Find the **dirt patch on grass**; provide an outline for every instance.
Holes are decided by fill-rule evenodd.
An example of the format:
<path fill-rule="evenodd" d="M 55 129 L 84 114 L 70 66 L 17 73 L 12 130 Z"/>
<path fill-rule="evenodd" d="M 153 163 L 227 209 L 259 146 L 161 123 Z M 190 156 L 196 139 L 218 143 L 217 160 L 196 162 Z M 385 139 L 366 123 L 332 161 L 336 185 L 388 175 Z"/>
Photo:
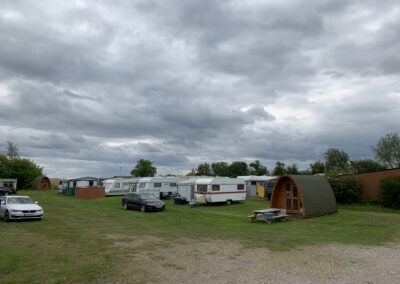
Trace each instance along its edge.
<path fill-rule="evenodd" d="M 124 256 L 124 267 L 122 273 L 123 277 L 112 281 L 119 283 L 400 283 L 400 248 L 398 244 L 379 247 L 366 247 L 350 245 L 332 244 L 321 246 L 309 246 L 287 251 L 274 251 L 264 248 L 246 248 L 236 241 L 216 240 L 201 241 L 179 240 L 173 243 L 167 243 L 161 239 L 148 237 L 138 240 L 132 240 L 128 242 L 121 242 L 116 238 L 115 246 L 134 251 Z"/>

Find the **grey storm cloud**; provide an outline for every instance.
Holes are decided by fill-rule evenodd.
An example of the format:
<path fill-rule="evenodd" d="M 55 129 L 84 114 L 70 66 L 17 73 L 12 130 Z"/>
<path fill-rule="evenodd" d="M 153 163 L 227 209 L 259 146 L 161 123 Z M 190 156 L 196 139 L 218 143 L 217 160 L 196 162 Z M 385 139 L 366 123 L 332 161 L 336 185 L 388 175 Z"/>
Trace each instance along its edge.
<path fill-rule="evenodd" d="M 40 163 L 49 175 L 62 177 L 84 175 L 108 176 L 128 173 L 140 158 L 153 160 L 160 174 L 188 172 L 193 166 L 205 162 L 259 159 L 270 168 L 278 161 L 295 162 L 306 167 L 310 161 L 321 160 L 327 147 L 336 147 L 346 151 L 355 159 L 372 157 L 371 146 L 382 136 L 390 132 L 399 132 L 400 106 L 400 30 L 400 4 L 396 1 L 300 1 L 144 1 L 92 2 L 82 1 L 3 1 L 0 15 L 0 145 L 12 140 L 18 145 L 22 154 Z"/>

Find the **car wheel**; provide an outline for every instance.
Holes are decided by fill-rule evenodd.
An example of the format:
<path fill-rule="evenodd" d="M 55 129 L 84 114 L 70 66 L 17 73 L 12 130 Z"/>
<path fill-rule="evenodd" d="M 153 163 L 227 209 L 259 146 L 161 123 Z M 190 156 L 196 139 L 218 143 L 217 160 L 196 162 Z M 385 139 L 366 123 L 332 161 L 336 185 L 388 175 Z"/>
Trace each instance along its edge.
<path fill-rule="evenodd" d="M 229 205 L 233 204 L 232 203 L 232 200 L 227 200 L 226 204 Z"/>
<path fill-rule="evenodd" d="M 9 214 L 8 210 L 6 211 L 5 212 L 4 217 L 4 221 L 7 222 L 11 221 L 10 220 Z"/>
<path fill-rule="evenodd" d="M 125 202 L 124 201 L 123 208 L 126 210 L 128 210 L 128 204 Z"/>
<path fill-rule="evenodd" d="M 145 205 L 142 205 L 141 207 L 141 211 L 144 212 L 146 212 L 146 208 Z"/>

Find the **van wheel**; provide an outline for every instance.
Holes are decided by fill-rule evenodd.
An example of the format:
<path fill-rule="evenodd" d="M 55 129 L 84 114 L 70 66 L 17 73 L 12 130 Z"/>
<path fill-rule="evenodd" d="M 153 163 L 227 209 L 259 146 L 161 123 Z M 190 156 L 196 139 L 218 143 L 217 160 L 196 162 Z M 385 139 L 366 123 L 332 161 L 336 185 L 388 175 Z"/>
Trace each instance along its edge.
<path fill-rule="evenodd" d="M 141 212 L 146 212 L 146 209 L 145 205 L 142 205 L 141 208 Z"/>
<path fill-rule="evenodd" d="M 232 200 L 227 200 L 226 204 L 229 205 L 233 204 L 232 203 Z"/>
<path fill-rule="evenodd" d="M 5 210 L 4 220 L 5 222 L 9 222 L 10 221 L 8 209 L 6 212 Z"/>

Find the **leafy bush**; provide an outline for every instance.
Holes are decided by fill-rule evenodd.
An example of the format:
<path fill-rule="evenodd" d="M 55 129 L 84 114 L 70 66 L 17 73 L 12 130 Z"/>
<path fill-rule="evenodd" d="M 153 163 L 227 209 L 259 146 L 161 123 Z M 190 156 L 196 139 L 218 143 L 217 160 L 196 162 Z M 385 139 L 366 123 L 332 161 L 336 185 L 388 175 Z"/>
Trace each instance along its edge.
<path fill-rule="evenodd" d="M 400 208 L 400 177 L 389 177 L 391 178 L 386 178 L 380 181 L 380 197 L 383 205 L 389 207 L 396 208 Z"/>
<path fill-rule="evenodd" d="M 18 189 L 23 189 L 30 188 L 34 179 L 39 176 L 44 175 L 41 167 L 37 165 L 32 161 L 28 159 L 16 157 L 17 158 L 9 158 L 4 155 L 0 155 L 0 177 L 5 178 L 10 178 L 17 179 L 17 185 Z"/>
<path fill-rule="evenodd" d="M 361 198 L 361 186 L 359 182 L 353 178 L 339 178 L 335 177 L 337 178 L 331 178 L 329 181 L 332 187 L 335 196 L 338 203 L 350 203 L 359 202 Z"/>

